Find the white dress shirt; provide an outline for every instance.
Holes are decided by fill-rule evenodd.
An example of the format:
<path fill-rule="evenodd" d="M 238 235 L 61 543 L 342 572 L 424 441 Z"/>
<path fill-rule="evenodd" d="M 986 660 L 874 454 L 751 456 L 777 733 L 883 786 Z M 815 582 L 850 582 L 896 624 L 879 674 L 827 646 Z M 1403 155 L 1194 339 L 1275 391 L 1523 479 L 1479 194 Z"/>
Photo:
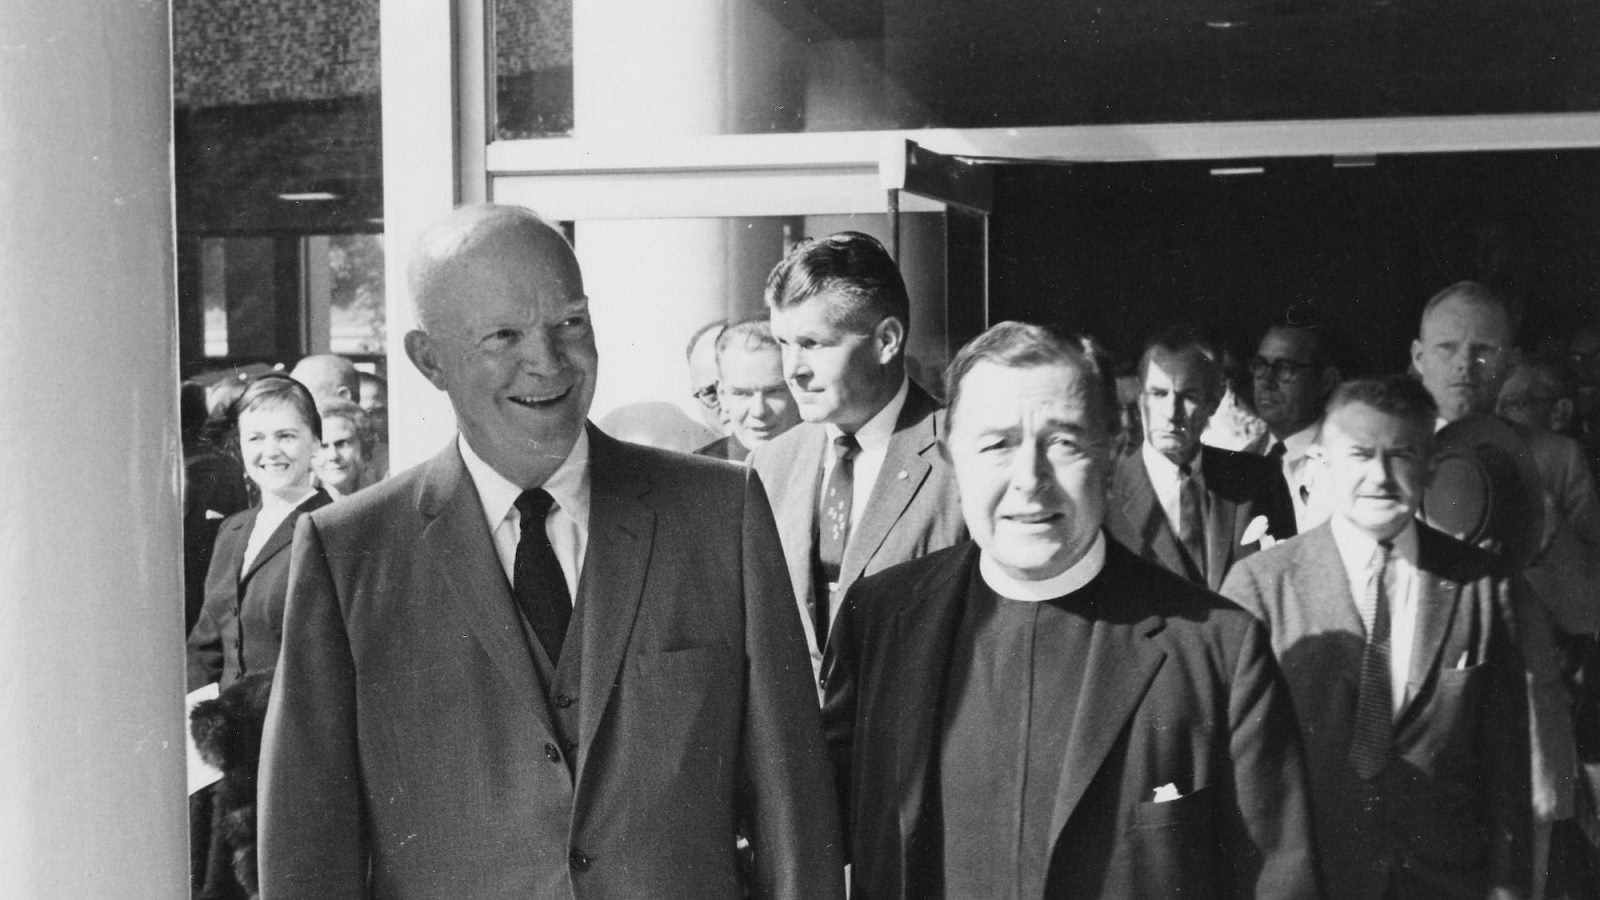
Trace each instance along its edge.
<path fill-rule="evenodd" d="M 1314 484 L 1309 467 L 1308 450 L 1314 443 L 1319 431 L 1319 424 L 1313 424 L 1282 439 L 1286 451 L 1280 461 L 1283 478 L 1292 501 L 1296 517 L 1297 533 L 1304 534 L 1328 519 L 1329 515 L 1326 504 L 1312 499 Z M 1277 440 L 1269 435 L 1263 451 L 1268 453 Z"/>
<path fill-rule="evenodd" d="M 888 445 L 901 412 L 908 398 L 909 382 L 903 378 L 899 389 L 890 401 L 853 434 L 861 448 L 853 460 L 853 487 L 849 535 L 854 535 L 886 456 Z M 830 442 L 824 453 L 824 468 L 818 495 L 818 502 L 827 488 L 827 481 L 837 460 L 831 442 L 844 433 L 836 426 L 828 422 L 824 427 Z"/>
<path fill-rule="evenodd" d="M 262 491 L 262 503 L 247 541 L 240 572 L 241 577 L 249 569 L 269 538 L 276 530 L 298 507 L 315 494 L 315 489 L 307 487 L 306 492 L 292 502 L 283 502 L 267 492 Z"/>
<path fill-rule="evenodd" d="M 1180 522 L 1180 473 L 1177 465 L 1147 442 L 1141 442 L 1141 453 L 1143 462 L 1158 501 L 1174 535 L 1181 535 Z M 1190 464 L 1190 478 L 1200 487 L 1201 497 L 1205 496 L 1205 484 L 1202 473 L 1201 456 L 1206 450 L 1203 445 Z"/>
<path fill-rule="evenodd" d="M 980 555 L 979 572 L 987 586 L 1003 598 L 1024 602 L 1041 602 L 1067 596 L 1079 590 L 1097 576 L 1104 567 L 1106 555 L 1106 539 L 1103 531 L 1097 533 L 1091 546 L 1079 560 L 1062 573 L 1041 581 L 1023 581 L 1005 573 L 986 551 Z"/>
<path fill-rule="evenodd" d="M 541 487 L 556 501 L 544 525 L 567 583 L 574 605 L 578 597 L 578 582 L 586 552 L 590 503 L 589 444 L 586 431 L 581 431 L 569 455 Z M 462 435 L 458 437 L 458 445 L 466 467 L 477 491 L 496 551 L 509 584 L 514 583 L 514 563 L 521 532 L 520 515 L 514 504 L 523 489 L 501 475 L 475 453 Z"/>
<path fill-rule="evenodd" d="M 1420 581 L 1417 566 L 1418 539 L 1415 523 L 1408 523 L 1403 531 L 1392 540 L 1393 548 L 1384 582 L 1390 617 L 1390 670 L 1394 712 L 1398 716 L 1406 699 L 1415 639 Z M 1378 543 L 1340 515 L 1331 518 L 1331 531 L 1348 579 L 1353 603 L 1366 592 L 1370 566 Z"/>

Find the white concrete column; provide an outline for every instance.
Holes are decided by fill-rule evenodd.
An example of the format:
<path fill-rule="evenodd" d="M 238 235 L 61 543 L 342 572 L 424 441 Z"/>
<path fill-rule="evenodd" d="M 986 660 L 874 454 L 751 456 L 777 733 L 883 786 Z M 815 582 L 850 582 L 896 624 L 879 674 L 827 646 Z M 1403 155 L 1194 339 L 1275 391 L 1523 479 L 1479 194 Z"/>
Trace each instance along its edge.
<path fill-rule="evenodd" d="M 747 297 L 750 260 L 759 257 L 768 268 L 782 251 L 779 227 L 725 219 L 578 221 L 576 243 L 595 317 L 602 372 L 592 416 L 618 435 L 678 449 L 692 449 L 716 436 L 704 430 L 690 388 L 683 350 L 688 337 L 705 322 L 759 307 L 759 296 Z M 785 37 L 765 11 L 738 0 L 690 0 L 669 4 L 643 0 L 610 0 L 573 6 L 575 131 L 584 140 L 647 142 L 665 136 L 719 134 L 774 118 L 782 72 L 776 63 Z M 737 64 L 754 59 L 766 61 L 763 66 Z"/>
<path fill-rule="evenodd" d="M 0 312 L 0 650 L 0 898 L 186 897 L 187 850 L 182 699 L 184 687 L 174 235 L 171 148 L 170 29 L 168 4 L 64 0 L 0 0 Z"/>

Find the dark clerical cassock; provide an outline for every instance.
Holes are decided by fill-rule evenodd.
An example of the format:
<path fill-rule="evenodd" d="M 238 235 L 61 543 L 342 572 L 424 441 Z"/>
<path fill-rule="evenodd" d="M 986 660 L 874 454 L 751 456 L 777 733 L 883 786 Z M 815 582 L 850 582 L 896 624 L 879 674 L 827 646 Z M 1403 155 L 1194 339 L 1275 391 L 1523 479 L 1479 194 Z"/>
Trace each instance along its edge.
<path fill-rule="evenodd" d="M 1105 543 L 1098 542 L 1089 557 L 1052 581 L 1008 587 L 1007 594 L 1027 594 L 1026 600 L 1001 596 L 975 567 L 969 585 L 970 600 L 960 625 L 947 689 L 948 707 L 942 739 L 940 785 L 943 798 L 944 880 L 947 896 L 1043 897 L 1053 840 L 1052 819 L 1067 745 L 1083 681 L 1082 664 L 1091 642 L 1093 614 L 1105 591 L 1101 581 L 1083 582 L 1101 569 Z"/>

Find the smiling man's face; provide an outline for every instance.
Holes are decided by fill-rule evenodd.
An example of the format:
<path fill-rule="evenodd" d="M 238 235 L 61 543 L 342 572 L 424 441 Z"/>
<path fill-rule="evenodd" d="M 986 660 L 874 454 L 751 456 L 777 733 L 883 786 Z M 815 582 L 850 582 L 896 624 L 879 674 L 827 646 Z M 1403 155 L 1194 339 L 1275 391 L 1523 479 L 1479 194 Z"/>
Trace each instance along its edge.
<path fill-rule="evenodd" d="M 1312 454 L 1326 469 L 1319 480 L 1334 511 L 1374 540 L 1388 540 L 1402 531 L 1418 509 L 1428 478 L 1432 434 L 1431 423 L 1388 413 L 1356 401 L 1330 412 L 1323 423 L 1317 447 Z"/>
<path fill-rule="evenodd" d="M 570 250 L 555 232 L 544 233 L 524 226 L 486 236 L 451 258 L 437 262 L 425 275 L 427 328 L 407 335 L 408 354 L 433 384 L 448 393 L 462 433 L 473 450 L 501 475 L 523 487 L 539 486 L 567 456 L 585 424 L 594 393 L 599 363 L 580 272 Z"/>

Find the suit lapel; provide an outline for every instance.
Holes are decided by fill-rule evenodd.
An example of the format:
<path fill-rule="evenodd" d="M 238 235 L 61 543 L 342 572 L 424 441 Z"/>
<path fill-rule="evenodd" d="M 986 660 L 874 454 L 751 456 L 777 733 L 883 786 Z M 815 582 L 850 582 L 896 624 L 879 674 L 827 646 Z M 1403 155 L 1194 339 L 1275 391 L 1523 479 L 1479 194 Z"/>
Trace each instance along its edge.
<path fill-rule="evenodd" d="M 1132 623 L 1118 623 L 1101 618 L 1094 621 L 1089 653 L 1085 661 L 1082 690 L 1066 748 L 1051 826 L 1053 845 L 1129 719 L 1133 715 L 1167 655 L 1163 648 L 1149 638 L 1163 628 L 1162 619 L 1153 615 Z M 1110 569 L 1115 565 L 1116 553 L 1108 553 L 1107 570 L 1101 577 L 1119 578 Z"/>
<path fill-rule="evenodd" d="M 1296 596 L 1310 598 L 1326 598 L 1325 602 L 1303 604 L 1304 610 L 1312 615 L 1310 633 L 1332 630 L 1341 631 L 1364 639 L 1365 630 L 1349 586 L 1349 580 L 1330 527 L 1325 523 L 1304 536 L 1296 546 L 1296 562 L 1289 576 Z"/>
<path fill-rule="evenodd" d="M 1427 532 L 1419 525 L 1418 532 L 1417 598 L 1416 621 L 1408 680 L 1415 690 L 1408 690 L 1405 705 L 1400 712 L 1403 716 L 1414 704 L 1416 697 L 1423 693 L 1432 674 L 1439 669 L 1439 657 L 1459 606 L 1461 586 L 1435 574 L 1437 566 L 1432 554 Z"/>
<path fill-rule="evenodd" d="M 824 428 L 819 425 L 801 425 L 805 433 L 797 442 L 782 485 L 776 485 L 783 493 L 780 501 L 774 504 L 780 536 L 784 546 L 791 580 L 800 610 L 803 630 L 812 654 L 814 668 L 821 663 L 821 644 L 816 633 L 815 587 L 811 561 L 815 553 L 815 511 L 822 461 L 828 442 Z"/>
<path fill-rule="evenodd" d="M 455 441 L 433 459 L 420 487 L 418 507 L 425 523 L 422 532 L 422 545 L 439 574 L 439 582 L 458 609 L 457 621 L 471 631 L 511 687 L 510 693 L 526 704 L 547 735 L 555 733 L 541 697 L 540 684 L 529 642 L 485 520 L 482 502 L 461 457 Z"/>
<path fill-rule="evenodd" d="M 931 471 L 932 465 L 921 455 L 934 447 L 937 438 L 929 400 L 925 405 L 908 398 L 887 447 L 883 463 L 857 527 L 849 538 L 840 573 L 840 584 L 848 584 L 859 578 L 867 563 L 883 544 L 894 525 L 904 513 Z"/>
<path fill-rule="evenodd" d="M 586 557 L 579 583 L 578 601 L 583 619 L 578 773 L 580 779 L 599 724 L 609 702 L 640 605 L 656 527 L 655 512 L 640 499 L 651 489 L 648 481 L 628 457 L 627 447 L 591 427 L 589 431 L 591 496 Z"/>
<path fill-rule="evenodd" d="M 235 563 L 227 567 L 226 572 L 232 592 L 230 596 L 237 596 L 244 583 L 242 568 L 242 561 L 248 546 L 248 539 L 259 512 L 259 507 L 253 507 L 226 521 L 219 529 L 213 558 L 230 559 Z"/>
<path fill-rule="evenodd" d="M 1121 459 L 1117 474 L 1117 491 L 1122 497 L 1120 512 L 1132 526 L 1143 548 L 1162 566 L 1176 573 L 1183 573 L 1190 570 L 1184 561 L 1176 535 L 1170 526 L 1157 498 L 1142 459 L 1137 451 Z M 1143 555 L 1137 546 L 1134 551 Z"/>
<path fill-rule="evenodd" d="M 1201 469 L 1205 479 L 1206 518 L 1207 579 L 1209 588 L 1214 591 L 1219 590 L 1234 551 L 1237 505 L 1223 496 L 1218 490 L 1225 476 L 1216 463 L 1217 455 L 1201 449 Z"/>
<path fill-rule="evenodd" d="M 324 491 L 319 488 L 299 505 L 275 528 L 239 580 L 242 588 L 263 564 L 290 546 L 293 536 L 296 522 L 300 515 L 319 508 L 331 502 L 331 497 Z M 251 515 L 249 525 L 253 527 L 259 508 Z M 248 539 L 248 531 L 244 532 Z"/>

